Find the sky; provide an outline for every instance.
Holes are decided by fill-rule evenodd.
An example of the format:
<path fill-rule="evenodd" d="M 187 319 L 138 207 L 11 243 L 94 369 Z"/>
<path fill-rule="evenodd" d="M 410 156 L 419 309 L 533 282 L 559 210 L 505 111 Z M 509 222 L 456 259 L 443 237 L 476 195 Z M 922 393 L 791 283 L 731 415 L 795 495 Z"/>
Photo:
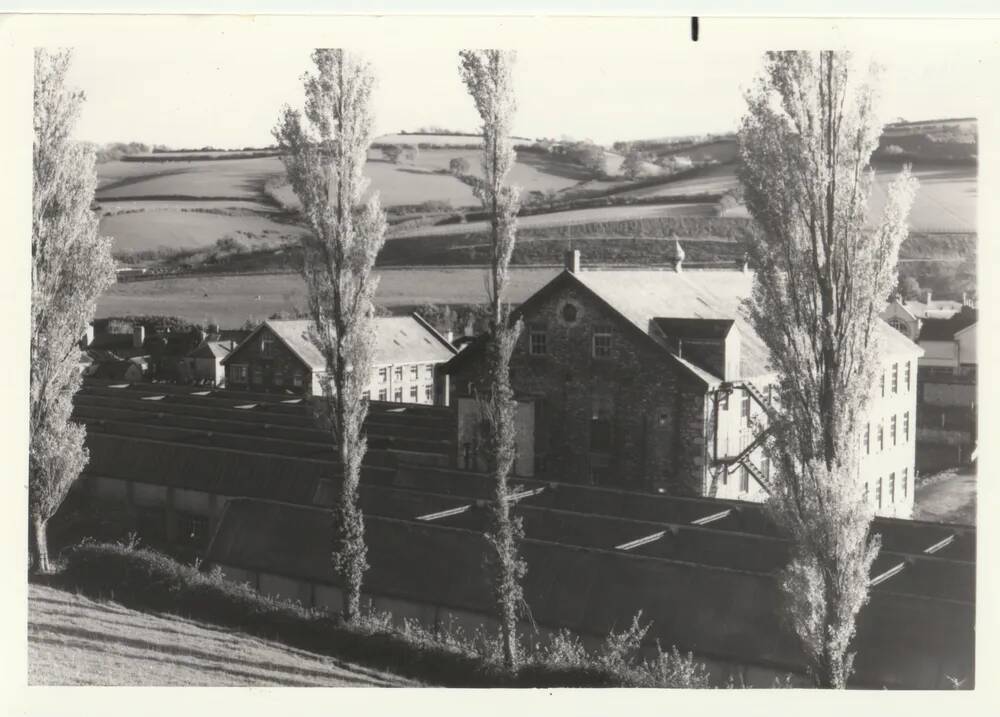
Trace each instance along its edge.
<path fill-rule="evenodd" d="M 271 132 L 283 104 L 301 104 L 301 75 L 310 67 L 309 48 L 277 45 L 261 51 L 243 46 L 145 46 L 106 44 L 75 47 L 70 83 L 86 91 L 87 100 L 76 132 L 77 138 L 95 142 L 136 141 L 179 148 L 210 146 L 232 148 L 272 144 Z M 607 52 L 569 42 L 551 46 L 537 45 L 519 50 L 514 82 L 518 101 L 515 134 L 533 138 L 567 136 L 607 144 L 621 140 L 734 131 L 744 106 L 742 94 L 760 68 L 760 53 L 734 49 L 693 50 L 691 44 L 667 47 L 618 47 Z M 478 119 L 458 75 L 457 47 L 392 47 L 388 44 L 364 52 L 373 65 L 378 80 L 373 104 L 378 135 L 432 125 L 467 131 L 478 129 Z M 976 60 L 930 46 L 888 52 L 875 58 L 882 66 L 882 116 L 887 120 L 903 117 L 912 120 L 975 115 L 977 83 L 955 81 L 974 72 Z"/>

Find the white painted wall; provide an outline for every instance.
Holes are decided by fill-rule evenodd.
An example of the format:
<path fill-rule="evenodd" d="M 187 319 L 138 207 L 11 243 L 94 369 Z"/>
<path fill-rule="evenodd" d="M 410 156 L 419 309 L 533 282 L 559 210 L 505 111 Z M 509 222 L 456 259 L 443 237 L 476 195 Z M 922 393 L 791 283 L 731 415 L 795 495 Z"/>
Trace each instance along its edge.
<path fill-rule="evenodd" d="M 919 359 L 919 366 L 933 366 L 956 367 L 958 364 L 958 344 L 954 341 L 921 341 L 919 346 L 925 350 L 924 356 Z"/>
<path fill-rule="evenodd" d="M 958 346 L 958 361 L 960 365 L 977 365 L 977 359 L 976 336 L 977 332 L 976 325 L 973 325 L 955 335 Z"/>

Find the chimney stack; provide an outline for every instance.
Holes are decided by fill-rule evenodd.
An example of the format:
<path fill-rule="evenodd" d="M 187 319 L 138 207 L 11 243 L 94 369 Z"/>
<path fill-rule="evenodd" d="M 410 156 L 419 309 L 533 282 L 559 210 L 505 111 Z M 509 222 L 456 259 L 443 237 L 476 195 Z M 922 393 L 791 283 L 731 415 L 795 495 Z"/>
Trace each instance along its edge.
<path fill-rule="evenodd" d="M 89 323 L 85 329 L 85 333 L 82 339 L 82 344 L 81 348 L 85 349 L 89 347 L 94 341 L 95 331 L 93 323 Z"/>
<path fill-rule="evenodd" d="M 682 272 L 682 266 L 685 256 L 685 254 L 679 240 L 675 240 L 675 253 L 674 268 L 677 273 Z"/>
<path fill-rule="evenodd" d="M 565 257 L 565 269 L 573 273 L 579 273 L 580 269 L 580 250 L 571 250 L 566 252 Z"/>
<path fill-rule="evenodd" d="M 963 306 L 969 306 L 970 304 L 968 300 L 968 297 L 967 292 L 963 291 L 961 297 L 961 302 Z"/>
<path fill-rule="evenodd" d="M 930 304 L 932 300 L 932 291 L 928 289 L 925 293 L 925 304 Z"/>
<path fill-rule="evenodd" d="M 133 348 L 142 348 L 145 340 L 145 328 L 141 325 L 137 325 L 133 327 Z"/>

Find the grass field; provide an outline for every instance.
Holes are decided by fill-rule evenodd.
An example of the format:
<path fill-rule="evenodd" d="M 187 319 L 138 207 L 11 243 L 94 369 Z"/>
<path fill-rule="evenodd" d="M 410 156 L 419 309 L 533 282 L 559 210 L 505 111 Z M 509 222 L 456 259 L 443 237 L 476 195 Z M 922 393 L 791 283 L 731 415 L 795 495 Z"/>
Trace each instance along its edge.
<path fill-rule="evenodd" d="M 97 317 L 133 314 L 162 314 L 179 316 L 192 321 L 213 320 L 224 326 L 238 326 L 249 319 L 259 321 L 278 311 L 305 308 L 305 288 L 302 278 L 296 274 L 273 274 L 254 276 L 190 277 L 115 284 L 99 300 Z M 476 303 L 484 301 L 486 273 L 483 268 L 440 268 L 382 269 L 376 301 L 388 307 L 416 306 L 428 301 L 436 303 Z M 512 273 L 509 300 L 518 304 L 557 273 L 556 268 L 514 268 Z"/>
<path fill-rule="evenodd" d="M 103 216 L 100 223 L 100 231 L 102 235 L 115 237 L 114 251 L 148 250 L 162 248 L 187 249 L 206 247 L 227 236 L 257 245 L 274 246 L 291 241 L 297 241 L 306 230 L 296 225 L 276 221 L 269 217 L 270 212 L 246 209 L 219 207 L 206 212 L 204 207 L 181 208 L 163 207 Z"/>
<path fill-rule="evenodd" d="M 615 206 L 577 209 L 559 212 L 521 217 L 517 220 L 518 227 L 524 229 L 616 221 L 624 219 L 636 219 L 662 217 L 711 217 L 716 215 L 715 205 L 708 203 L 687 203 L 664 205 Z M 461 224 L 421 227 L 398 231 L 393 234 L 394 239 L 422 236 L 440 236 L 485 231 L 489 224 L 484 220 Z"/>
<path fill-rule="evenodd" d="M 173 686 L 291 686 L 358 687 L 404 686 L 410 683 L 401 678 L 254 637 L 173 616 L 137 612 L 112 603 L 100 602 L 49 587 L 29 584 L 28 685 Z"/>

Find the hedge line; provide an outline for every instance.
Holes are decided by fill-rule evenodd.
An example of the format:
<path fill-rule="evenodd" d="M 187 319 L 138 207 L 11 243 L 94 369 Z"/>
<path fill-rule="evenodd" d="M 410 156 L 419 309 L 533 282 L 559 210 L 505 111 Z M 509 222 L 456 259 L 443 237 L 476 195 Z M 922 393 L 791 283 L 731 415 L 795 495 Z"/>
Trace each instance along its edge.
<path fill-rule="evenodd" d="M 509 687 L 708 686 L 708 678 L 702 666 L 675 652 L 661 652 L 659 658 L 639 664 L 625 654 L 645 631 L 635 622 L 630 631 L 608 637 L 612 652 L 591 658 L 575 638 L 562 633 L 554 641 L 546 662 L 537 659 L 527 662 L 515 675 L 504 670 L 498 662 L 486 658 L 463 635 L 436 636 L 421 628 L 393 629 L 385 617 L 370 617 L 359 625 L 345 625 L 340 618 L 262 595 L 246 585 L 225 581 L 219 571 L 203 572 L 160 553 L 133 545 L 84 542 L 66 551 L 64 571 L 55 580 L 64 587 L 100 599 L 111 599 L 130 608 L 165 612 L 217 624 L 316 653 L 330 655 L 433 685 L 460 687 Z"/>

